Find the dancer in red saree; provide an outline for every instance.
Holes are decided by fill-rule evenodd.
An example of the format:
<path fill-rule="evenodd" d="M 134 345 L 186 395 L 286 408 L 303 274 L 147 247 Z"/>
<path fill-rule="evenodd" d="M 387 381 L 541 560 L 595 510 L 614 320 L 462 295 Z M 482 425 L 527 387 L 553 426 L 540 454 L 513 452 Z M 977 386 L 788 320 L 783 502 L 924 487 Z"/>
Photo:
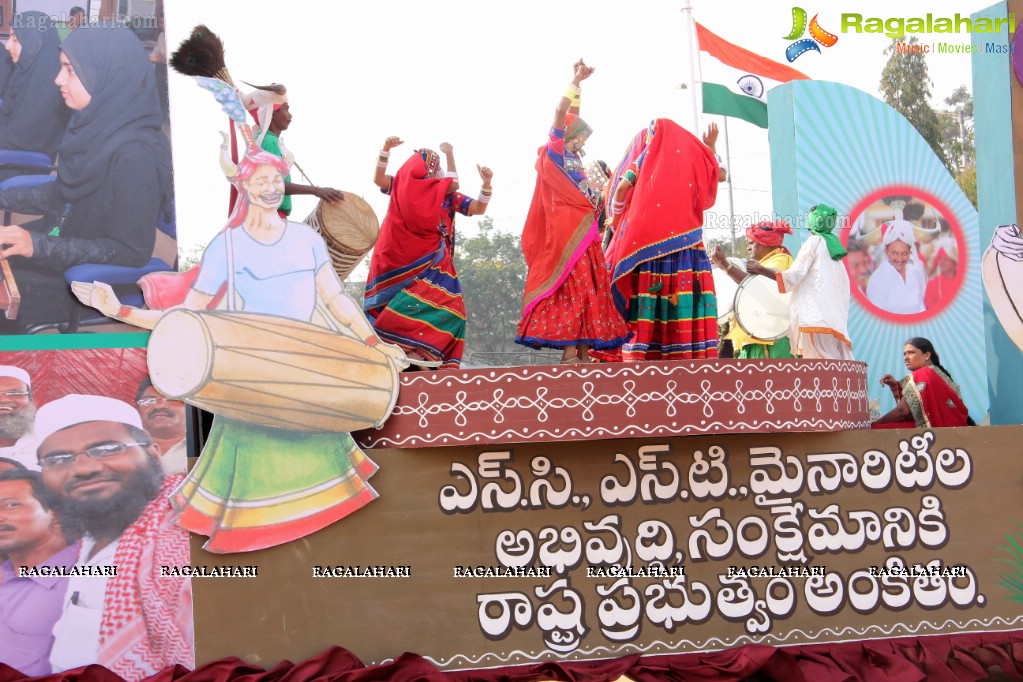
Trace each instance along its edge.
<path fill-rule="evenodd" d="M 466 312 L 454 263 L 454 217 L 456 212 L 468 216 L 484 214 L 491 197 L 492 170 L 477 166 L 482 180 L 480 194 L 475 200 L 456 191 L 458 185 L 452 147 L 444 142 L 439 148 L 446 158 L 446 169 L 441 167 L 439 154 L 427 149 L 416 150 L 393 177 L 385 173 L 391 149 L 403 143 L 393 135 L 386 140 L 379 154 L 374 182 L 391 199 L 372 257 L 364 302 L 364 310 L 380 337 L 402 348 L 412 361 L 437 362 L 441 369 L 456 369 L 460 366 L 464 345 Z"/>
<path fill-rule="evenodd" d="M 635 138 L 609 184 L 613 235 L 605 256 L 611 269 L 614 300 L 619 310 L 623 312 L 634 336 L 622 349 L 623 360 L 679 360 L 717 357 L 716 299 L 711 267 L 703 242 L 703 212 L 715 203 L 718 182 L 725 177 L 713 151 L 718 129 L 712 124 L 703 142 L 671 120 L 657 119 Z"/>
<path fill-rule="evenodd" d="M 959 388 L 945 368 L 941 366 L 937 352 L 928 339 L 916 337 L 906 342 L 904 349 L 904 358 L 906 366 L 911 372 L 899 382 L 889 373 L 880 381 L 891 389 L 897 403 L 896 407 L 872 424 L 872 428 L 916 428 L 951 427 L 973 425 L 973 421 L 969 416 Z"/>
<path fill-rule="evenodd" d="M 528 269 L 527 280 L 523 300 L 523 316 L 518 328 L 517 343 L 533 348 L 556 348 L 562 350 L 561 363 L 590 363 L 589 350 L 616 350 L 626 341 L 628 330 L 612 299 L 609 275 L 603 260 L 597 218 L 600 202 L 599 190 L 592 186 L 581 163 L 582 148 L 592 130 L 578 115 L 579 85 L 595 71 L 581 60 L 574 65 L 574 79 L 558 104 L 547 144 L 540 148 L 536 164 L 537 180 L 522 239 L 522 245 Z"/>

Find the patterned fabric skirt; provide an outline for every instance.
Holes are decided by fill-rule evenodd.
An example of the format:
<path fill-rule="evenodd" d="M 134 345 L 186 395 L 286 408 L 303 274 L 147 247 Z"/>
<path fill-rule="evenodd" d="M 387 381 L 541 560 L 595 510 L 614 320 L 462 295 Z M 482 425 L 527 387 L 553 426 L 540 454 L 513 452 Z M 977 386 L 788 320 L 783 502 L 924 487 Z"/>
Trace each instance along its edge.
<path fill-rule="evenodd" d="M 701 242 L 692 247 L 640 264 L 631 272 L 633 293 L 628 302 L 628 324 L 635 335 L 622 349 L 623 361 L 702 359 L 718 357 L 718 330 L 715 292 L 710 262 Z"/>
<path fill-rule="evenodd" d="M 605 266 L 599 241 L 595 239 L 580 257 L 566 279 L 558 289 L 537 304 L 519 324 L 516 343 L 533 348 L 562 348 L 584 344 L 598 350 L 619 348 L 628 336 L 628 328 L 614 304 L 611 292 L 610 277 Z"/>
<path fill-rule="evenodd" d="M 400 347 L 407 352 L 416 351 L 427 359 L 442 362 L 441 369 L 458 369 L 463 355 L 466 321 L 466 313 L 460 285 L 450 251 L 445 247 L 442 257 L 413 279 L 382 308 L 369 309 L 365 312 L 381 338 Z"/>
<path fill-rule="evenodd" d="M 171 504 L 178 514 L 177 522 L 189 531 L 210 537 L 203 549 L 218 553 L 249 551 L 275 546 L 308 535 L 360 509 L 378 496 L 367 480 L 378 470 L 376 464 L 366 457 L 348 433 L 312 433 L 265 427 L 217 416 L 199 461 L 171 496 Z"/>

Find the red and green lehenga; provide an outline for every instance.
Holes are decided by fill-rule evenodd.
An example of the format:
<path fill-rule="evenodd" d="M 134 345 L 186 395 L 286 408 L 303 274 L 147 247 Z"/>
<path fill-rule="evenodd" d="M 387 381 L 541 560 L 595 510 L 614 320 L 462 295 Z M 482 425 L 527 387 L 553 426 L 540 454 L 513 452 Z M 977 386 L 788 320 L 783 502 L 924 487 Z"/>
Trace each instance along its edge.
<path fill-rule="evenodd" d="M 453 259 L 454 212 L 466 214 L 472 199 L 456 192 L 448 194 L 451 179 L 430 178 L 424 153 L 417 152 L 401 168 L 392 180 L 389 192 L 391 199 L 372 257 L 364 304 L 365 313 L 382 339 L 399 346 L 409 353 L 417 353 L 430 360 L 440 360 L 442 369 L 458 369 L 463 354 L 466 312 Z"/>
<path fill-rule="evenodd" d="M 609 276 L 603 258 L 595 215 L 599 194 L 589 185 L 577 156 L 565 148 L 565 129 L 552 128 L 547 145 L 539 150 L 536 166 L 537 179 L 522 238 L 522 246 L 528 268 L 522 315 L 515 342 L 533 348 L 562 348 L 584 345 L 598 351 L 618 349 L 628 336 L 628 329 L 613 302 Z"/>
<path fill-rule="evenodd" d="M 624 314 L 634 337 L 622 347 L 623 360 L 674 360 L 717 357 L 718 332 L 715 291 L 710 263 L 702 241 L 703 212 L 715 203 L 718 180 L 718 164 L 712 152 L 690 133 L 668 119 L 658 119 L 636 137 L 608 186 L 613 188 L 628 171 L 635 180 L 626 198 L 626 207 L 618 220 L 605 257 L 610 267 L 615 303 Z"/>

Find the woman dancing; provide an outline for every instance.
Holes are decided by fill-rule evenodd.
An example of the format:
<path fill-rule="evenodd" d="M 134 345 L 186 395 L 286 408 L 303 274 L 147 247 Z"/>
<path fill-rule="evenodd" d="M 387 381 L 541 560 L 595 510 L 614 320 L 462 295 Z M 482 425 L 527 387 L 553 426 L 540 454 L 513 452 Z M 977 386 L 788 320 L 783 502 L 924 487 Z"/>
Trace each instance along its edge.
<path fill-rule="evenodd" d="M 374 183 L 391 199 L 372 257 L 363 308 L 380 337 L 402 348 L 412 362 L 423 361 L 439 364 L 441 369 L 458 369 L 463 354 L 466 313 L 460 285 L 454 265 L 454 213 L 470 216 L 484 214 L 492 195 L 491 182 L 493 174 L 489 168 L 477 166 L 483 184 L 476 200 L 457 192 L 457 174 L 451 144 L 443 143 L 440 147 L 446 158 L 446 168 L 441 168 L 439 155 L 428 148 L 416 150 L 394 176 L 386 175 L 386 168 L 391 149 L 403 143 L 398 136 L 387 137 L 378 157 Z"/>
<path fill-rule="evenodd" d="M 522 239 L 528 271 L 523 303 L 523 315 L 515 342 L 533 348 L 556 348 L 562 350 L 561 363 L 588 363 L 590 348 L 600 351 L 618 349 L 628 337 L 628 329 L 611 296 L 610 278 L 603 260 L 599 228 L 600 192 L 589 181 L 580 160 L 582 149 L 592 130 L 578 115 L 580 84 L 595 71 L 581 60 L 574 65 L 574 77 L 567 91 L 558 104 L 547 144 L 540 149 L 536 164 L 537 180 Z"/>
<path fill-rule="evenodd" d="M 613 178 L 611 200 L 612 228 L 614 232 L 606 257 L 611 268 L 616 306 L 624 313 L 634 337 L 622 348 L 623 360 L 675 360 L 718 357 L 718 342 L 715 291 L 710 262 L 703 243 L 703 212 L 715 203 L 718 182 L 724 179 L 724 171 L 713 152 L 718 130 L 712 123 L 702 142 L 675 122 L 659 118 L 635 138 Z"/>

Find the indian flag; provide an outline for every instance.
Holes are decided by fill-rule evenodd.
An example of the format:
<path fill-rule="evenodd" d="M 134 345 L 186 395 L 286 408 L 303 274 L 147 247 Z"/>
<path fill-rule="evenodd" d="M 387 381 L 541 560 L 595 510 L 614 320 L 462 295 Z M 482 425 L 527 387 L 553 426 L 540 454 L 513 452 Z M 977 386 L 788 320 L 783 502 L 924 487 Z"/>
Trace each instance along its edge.
<path fill-rule="evenodd" d="M 703 113 L 723 115 L 742 119 L 763 128 L 768 128 L 766 91 L 780 83 L 809 77 L 794 68 L 771 60 L 724 40 L 695 21 L 699 48 L 721 63 L 711 68 L 715 79 L 723 82 L 704 82 L 702 87 Z"/>

